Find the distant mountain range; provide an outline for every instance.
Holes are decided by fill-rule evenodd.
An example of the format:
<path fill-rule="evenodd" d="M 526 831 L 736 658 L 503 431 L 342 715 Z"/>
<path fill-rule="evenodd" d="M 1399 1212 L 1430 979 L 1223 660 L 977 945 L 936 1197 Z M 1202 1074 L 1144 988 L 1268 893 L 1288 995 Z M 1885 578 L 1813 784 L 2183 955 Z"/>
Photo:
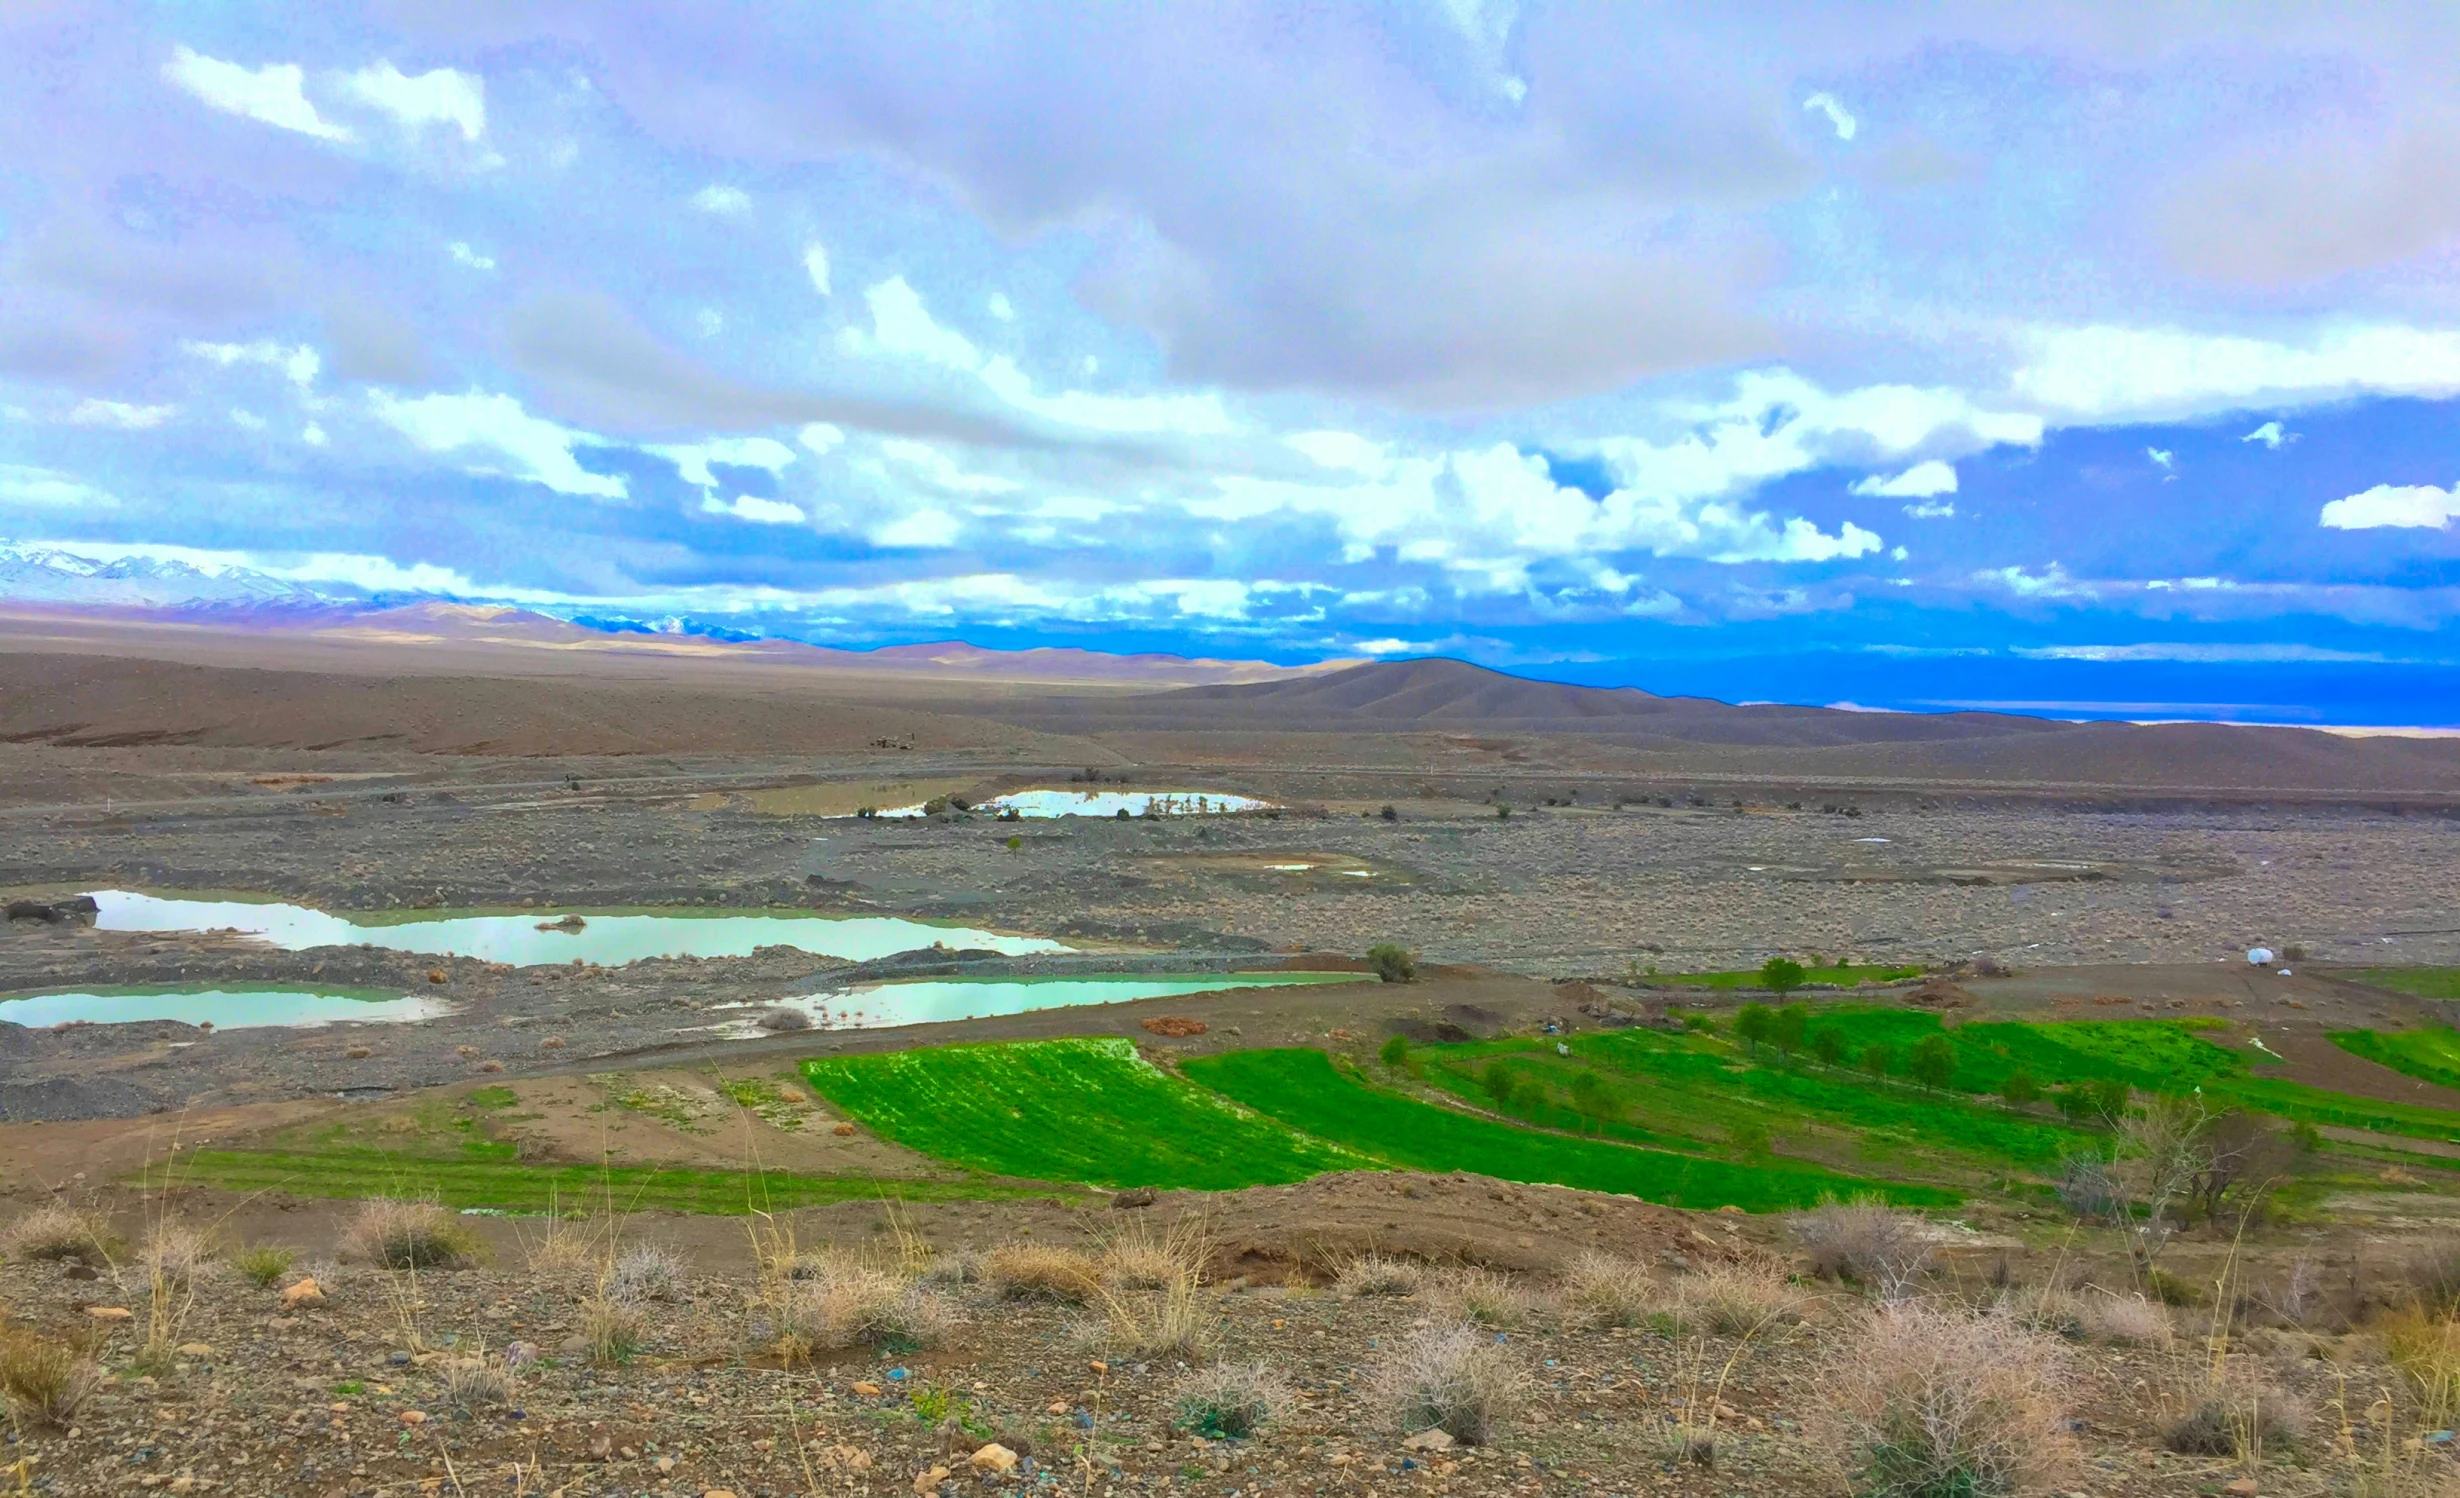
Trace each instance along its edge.
<path fill-rule="evenodd" d="M 283 605 L 314 607 L 334 601 L 326 595 L 297 583 L 237 567 L 210 573 L 184 562 L 131 557 L 105 562 L 55 550 L 0 548 L 0 600 L 121 608 L 164 609 Z"/>

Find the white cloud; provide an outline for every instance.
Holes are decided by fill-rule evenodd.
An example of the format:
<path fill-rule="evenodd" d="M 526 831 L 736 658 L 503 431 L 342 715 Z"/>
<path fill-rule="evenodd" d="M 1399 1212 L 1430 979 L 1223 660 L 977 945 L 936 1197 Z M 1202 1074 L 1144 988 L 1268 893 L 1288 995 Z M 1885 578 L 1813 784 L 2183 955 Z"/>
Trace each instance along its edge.
<path fill-rule="evenodd" d="M 2286 441 L 2294 441 L 2294 435 L 2285 433 L 2280 422 L 2271 419 L 2241 437 L 2241 442 L 2260 442 L 2272 449 L 2277 449 Z"/>
<path fill-rule="evenodd" d="M 198 548 L 170 544 L 73 541 L 40 541 L 25 544 L 105 563 L 130 558 L 187 565 L 212 577 L 240 569 L 290 581 L 343 583 L 372 592 L 440 593 L 522 599 L 526 601 L 563 601 L 556 595 L 502 587 L 483 589 L 464 573 L 430 563 L 400 564 L 389 558 L 373 554 L 265 552 Z"/>
<path fill-rule="evenodd" d="M 776 475 L 797 460 L 793 448 L 767 436 L 742 438 L 719 438 L 692 445 L 645 446 L 644 450 L 673 461 L 684 481 L 705 489 L 717 488 L 720 482 L 708 466 L 713 463 L 730 466 L 759 468 Z"/>
<path fill-rule="evenodd" d="M 882 454 L 899 462 L 939 489 L 952 493 L 975 494 L 998 494 L 1015 492 L 1023 487 L 1018 481 L 999 476 L 973 473 L 963 469 L 947 454 L 927 442 L 902 438 L 882 440 L 878 445 Z"/>
<path fill-rule="evenodd" d="M 867 537 L 874 545 L 884 548 L 942 548 L 953 544 L 960 530 L 958 520 L 939 509 L 921 509 L 871 530 Z"/>
<path fill-rule="evenodd" d="M 813 422 L 805 425 L 798 430 L 797 439 L 805 449 L 815 455 L 824 455 L 842 445 L 845 440 L 844 431 L 833 424 L 822 422 Z"/>
<path fill-rule="evenodd" d="M 300 440 L 305 444 L 312 447 L 322 447 L 328 444 L 328 435 L 320 425 L 311 420 L 302 431 Z"/>
<path fill-rule="evenodd" d="M 231 422 L 245 430 L 254 431 L 263 431 L 268 424 L 265 419 L 244 409 L 234 408 L 230 413 Z"/>
<path fill-rule="evenodd" d="M 1858 129 L 1858 122 L 1842 103 L 1831 94 L 1821 92 L 1813 94 L 1804 100 L 1803 107 L 1806 111 L 1815 111 L 1825 115 L 1839 140 L 1850 141 L 1854 139 Z"/>
<path fill-rule="evenodd" d="M 818 292 L 825 296 L 832 295 L 830 259 L 825 247 L 815 242 L 807 246 L 804 252 L 802 262 L 808 276 Z M 875 302 L 874 309 L 876 319 L 877 307 Z"/>
<path fill-rule="evenodd" d="M 2111 645 L 2069 645 L 2038 647 L 2014 647 L 2011 653 L 2022 658 L 2108 662 L 2163 661 L 2206 663 L 2272 663 L 2295 662 L 2348 663 L 2379 662 L 2386 658 L 2379 653 L 2347 651 L 2294 643 L 2142 643 Z"/>
<path fill-rule="evenodd" d="M 1907 517 L 1915 519 L 1935 519 L 1952 518 L 1956 513 L 1956 507 L 1953 501 L 1938 500 L 1913 503 L 1902 506 L 1902 511 Z"/>
<path fill-rule="evenodd" d="M 725 321 L 723 313 L 715 308 L 703 307 L 695 313 L 695 327 L 703 338 L 715 337 L 724 331 Z"/>
<path fill-rule="evenodd" d="M 2363 492 L 2325 504 L 2318 519 L 2323 527 L 2348 530 L 2387 528 L 2447 529 L 2460 514 L 2460 484 L 2448 489 L 2429 486 L 2378 485 Z"/>
<path fill-rule="evenodd" d="M 71 475 L 54 470 L 32 466 L 0 463 L 0 503 L 51 508 L 109 509 L 119 507 L 118 498 Z"/>
<path fill-rule="evenodd" d="M 104 426 L 127 430 L 143 430 L 157 427 L 178 413 L 175 405 L 144 406 L 89 397 L 71 410 L 68 418 L 71 423 L 83 426 Z"/>
<path fill-rule="evenodd" d="M 1890 478 L 1867 477 L 1851 486 L 1852 494 L 1868 496 L 1925 499 L 1958 492 L 1958 476 L 1952 464 L 1939 460 L 1930 460 L 1915 465 Z"/>
<path fill-rule="evenodd" d="M 893 354 L 916 357 L 965 371 L 978 371 L 983 361 L 976 347 L 960 333 L 935 322 L 917 292 L 899 275 L 871 286 L 864 294 L 874 323 L 872 339 L 881 350 Z"/>
<path fill-rule="evenodd" d="M 1004 355 L 991 358 L 979 368 L 983 383 L 1010 406 L 1055 421 L 1085 429 L 1126 434 L 1175 433 L 1183 435 L 1224 435 L 1238 429 L 1218 395 L 1210 391 L 1196 394 L 1152 396 L 1114 396 L 1067 390 L 1050 395 L 1038 394 L 1014 362 Z"/>
<path fill-rule="evenodd" d="M 1391 469 L 1391 461 L 1385 445 L 1353 433 L 1328 429 L 1295 434 L 1283 438 L 1284 443 L 1324 467 L 1352 472 L 1371 478 L 1380 477 Z"/>
<path fill-rule="evenodd" d="M 214 109 L 323 140 L 345 142 L 356 138 L 350 130 L 322 119 L 304 94 L 304 71 L 296 64 L 273 64 L 254 69 L 204 56 L 181 45 L 163 71 L 166 79 Z"/>
<path fill-rule="evenodd" d="M 986 305 L 991 317 L 1004 322 L 1013 321 L 1016 316 L 1015 308 L 1009 297 L 1003 293 L 994 292 L 989 296 Z"/>
<path fill-rule="evenodd" d="M 2055 560 L 2039 573 L 2029 573 L 2019 565 L 1977 572 L 1974 580 L 1997 586 L 2024 598 L 2066 598 L 2091 596 L 2094 591 L 2091 586 L 2071 578 Z"/>
<path fill-rule="evenodd" d="M 2145 456 L 2155 465 L 2165 470 L 2173 470 L 2175 465 L 2175 455 L 2173 451 L 2150 447 L 2146 447 Z"/>
<path fill-rule="evenodd" d="M 575 461 L 572 450 L 579 445 L 603 445 L 598 438 L 528 414 L 513 397 L 472 392 L 461 395 L 432 394 L 406 400 L 377 390 L 369 395 L 372 412 L 428 452 L 455 452 L 471 448 L 490 450 L 511 461 L 507 469 L 476 469 L 538 482 L 560 493 L 606 499 L 623 499 L 628 491 L 623 477 L 588 472 Z"/>
<path fill-rule="evenodd" d="M 286 346 L 270 341 L 259 341 L 245 344 L 204 342 L 189 340 L 180 344 L 183 352 L 226 368 L 245 363 L 262 365 L 279 370 L 294 384 L 304 390 L 312 386 L 321 369 L 321 360 L 315 349 L 306 345 Z"/>
<path fill-rule="evenodd" d="M 497 262 L 493 257 L 481 255 L 465 242 L 455 241 L 448 246 L 448 254 L 454 262 L 463 266 L 485 272 L 493 272 L 497 267 Z"/>
<path fill-rule="evenodd" d="M 728 216 L 737 216 L 748 213 L 753 205 L 749 193 L 731 186 L 712 184 L 701 189 L 689 200 L 694 208 L 705 213 Z"/>
<path fill-rule="evenodd" d="M 2016 394 L 2072 418 L 2097 421 L 2181 416 L 2228 409 L 2330 401 L 2364 393 L 2442 398 L 2460 392 L 2460 333 L 2381 324 L 2327 328 L 2298 343 L 2176 330 L 2097 326 L 2034 331 L 2023 336 L 2023 360 L 2010 381 Z"/>
<path fill-rule="evenodd" d="M 345 76 L 343 90 L 363 104 L 381 111 L 408 128 L 437 124 L 457 126 L 466 142 L 478 142 L 485 130 L 484 83 L 479 77 L 443 67 L 418 75 L 404 75 L 388 60 Z"/>
<path fill-rule="evenodd" d="M 704 513 L 727 516 L 755 523 L 770 524 L 801 524 L 807 519 L 805 512 L 795 504 L 748 495 L 739 495 L 731 501 L 721 501 L 713 495 L 704 497 L 699 508 Z"/>

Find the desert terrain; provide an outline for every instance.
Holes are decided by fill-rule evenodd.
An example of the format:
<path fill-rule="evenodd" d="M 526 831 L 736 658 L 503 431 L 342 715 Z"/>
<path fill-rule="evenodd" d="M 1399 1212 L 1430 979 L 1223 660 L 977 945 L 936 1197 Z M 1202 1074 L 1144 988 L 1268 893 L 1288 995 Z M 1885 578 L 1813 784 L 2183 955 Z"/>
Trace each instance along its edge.
<path fill-rule="evenodd" d="M 1446 661 L 1316 666 L 924 648 L 874 655 L 594 632 L 510 612 L 430 609 L 265 623 L 17 611 L 0 623 L 0 997 L 72 1019 L 0 1026 L 0 1282 L 11 1358 L 64 1348 L 92 1387 L 54 1410 L 12 1382 L 14 1472 L 31 1492 L 796 1494 L 1044 1486 L 1091 1492 L 1830 1492 L 1861 1468 L 1917 1348 L 2028 1373 L 1990 1396 L 2028 1434 L 2006 1482 L 1901 1492 L 2444 1492 L 2457 1469 L 2460 1095 L 2434 1059 L 2460 951 L 2460 744 L 2438 738 L 1737 706 L 1533 683 Z M 317 1024 L 81 1016 L 271 992 L 327 1005 Z M 1248 798 L 1235 814 L 1003 815 L 1038 794 Z M 611 948 L 639 920 L 651 932 L 777 932 L 646 957 Z M 279 939 L 228 925 L 291 907 L 347 937 Z M 1743 1014 L 1797 1003 L 1807 1026 L 1771 1051 Z M 1436 1365 L 1466 1381 L 1460 1409 L 1409 1402 Z M 860 924 L 888 945 L 831 954 L 802 932 Z M 1904 1054 L 1932 1033 L 1960 1059 L 1924 1082 Z M 2214 1184 L 2226 1131 L 2262 1174 Z M 2201 1175 L 2153 1183 L 2145 1163 L 2173 1146 Z"/>

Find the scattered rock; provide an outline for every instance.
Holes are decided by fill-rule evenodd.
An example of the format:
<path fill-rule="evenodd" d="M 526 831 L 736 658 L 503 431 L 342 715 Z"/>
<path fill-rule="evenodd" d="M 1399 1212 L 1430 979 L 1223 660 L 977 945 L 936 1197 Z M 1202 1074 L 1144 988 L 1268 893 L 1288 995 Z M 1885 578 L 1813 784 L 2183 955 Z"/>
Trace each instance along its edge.
<path fill-rule="evenodd" d="M 936 1465 L 917 1475 L 912 1484 L 913 1492 L 926 1498 L 936 1492 L 939 1485 L 951 1475 L 950 1468 Z"/>
<path fill-rule="evenodd" d="M 1177 1016 L 1158 1016 L 1144 1019 L 1140 1022 L 1143 1029 L 1157 1035 L 1170 1038 L 1190 1038 L 1208 1033 L 1209 1027 L 1206 1022 L 1189 1017 Z"/>
<path fill-rule="evenodd" d="M 119 1306 L 101 1305 L 93 1305 L 85 1308 L 88 1316 L 98 1321 L 113 1322 L 120 1322 L 132 1320 L 133 1314 L 129 1308 Z"/>
<path fill-rule="evenodd" d="M 1157 1192 L 1151 1188 L 1136 1188 L 1116 1193 L 1110 1198 L 1110 1206 L 1115 1209 L 1133 1209 L 1153 1206 L 1157 1199 Z"/>
<path fill-rule="evenodd" d="M 1410 1436 L 1401 1443 L 1403 1450 L 1422 1452 L 1437 1452 L 1448 1451 L 1455 1443 L 1454 1438 L 1440 1427 L 1431 1427 Z"/>
<path fill-rule="evenodd" d="M 879 1384 L 868 1381 L 857 1381 L 851 1385 L 851 1392 L 859 1397 L 872 1398 L 879 1397 L 883 1391 Z"/>
<path fill-rule="evenodd" d="M 444 969 L 429 969 L 426 975 L 427 981 L 432 984 L 439 985 L 445 984 L 448 980 L 448 976 Z"/>
<path fill-rule="evenodd" d="M 969 1465 L 978 1471 L 1002 1475 L 1009 1473 L 1018 1465 L 1019 1456 L 1007 1447 L 996 1442 L 991 1442 L 974 1451 L 969 1459 Z"/>
<path fill-rule="evenodd" d="M 286 1288 L 281 1292 L 281 1303 L 284 1309 L 294 1309 L 302 1306 L 322 1304 L 326 1298 L 316 1279 L 307 1275 Z"/>

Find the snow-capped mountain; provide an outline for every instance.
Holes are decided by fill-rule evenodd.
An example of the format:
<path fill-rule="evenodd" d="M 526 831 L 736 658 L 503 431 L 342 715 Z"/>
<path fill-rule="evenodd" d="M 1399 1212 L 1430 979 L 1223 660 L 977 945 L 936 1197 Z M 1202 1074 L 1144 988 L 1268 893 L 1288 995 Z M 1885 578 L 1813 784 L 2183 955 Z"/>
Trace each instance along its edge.
<path fill-rule="evenodd" d="M 0 546 L 0 599 L 24 602 L 145 609 L 170 609 L 240 605 L 321 605 L 333 600 L 301 584 L 238 567 L 209 572 L 183 561 L 125 557 L 106 562 L 58 550 Z"/>

